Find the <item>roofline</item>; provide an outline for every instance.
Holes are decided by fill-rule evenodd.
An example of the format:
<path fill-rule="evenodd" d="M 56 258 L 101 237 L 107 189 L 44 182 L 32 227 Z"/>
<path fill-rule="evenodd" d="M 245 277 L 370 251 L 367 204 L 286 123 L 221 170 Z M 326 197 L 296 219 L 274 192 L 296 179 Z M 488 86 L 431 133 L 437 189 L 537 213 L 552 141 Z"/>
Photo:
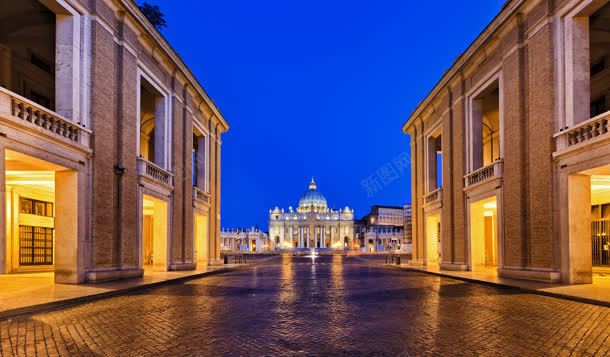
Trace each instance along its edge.
<path fill-rule="evenodd" d="M 429 105 L 432 100 L 448 82 L 454 78 L 459 71 L 481 46 L 485 42 L 501 27 L 526 0 L 506 0 L 499 13 L 494 18 L 466 49 L 463 53 L 459 55 L 448 70 L 443 74 L 438 82 L 420 103 L 416 107 L 411 113 L 408 119 L 402 127 L 402 131 L 406 134 L 414 119 L 418 117 L 425 108 Z"/>
<path fill-rule="evenodd" d="M 194 88 L 212 110 L 215 115 L 222 126 L 223 132 L 229 131 L 230 126 L 214 102 L 179 55 L 161 34 L 150 22 L 142 12 L 133 0 L 119 0 L 123 7 L 128 10 L 129 14 L 134 17 L 147 33 L 150 36 L 157 42 L 168 56 L 181 71 Z"/>
<path fill-rule="evenodd" d="M 374 205 L 370 207 L 373 208 L 384 208 L 395 209 L 399 209 L 401 210 L 405 207 L 401 206 L 397 206 L 381 205 Z"/>

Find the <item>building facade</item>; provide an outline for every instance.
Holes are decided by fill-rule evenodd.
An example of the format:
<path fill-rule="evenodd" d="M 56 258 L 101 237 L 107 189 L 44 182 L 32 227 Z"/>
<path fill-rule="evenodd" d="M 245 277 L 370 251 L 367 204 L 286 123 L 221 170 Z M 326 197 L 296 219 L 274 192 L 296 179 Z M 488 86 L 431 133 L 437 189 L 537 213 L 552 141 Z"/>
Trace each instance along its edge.
<path fill-rule="evenodd" d="M 570 283 L 591 283 L 593 271 L 610 267 L 610 250 L 608 224 L 610 217 L 610 73 L 610 3 L 606 0 L 514 0 L 506 2 L 500 13 L 444 75 L 426 98 L 420 103 L 402 129 L 411 137 L 413 213 L 413 264 L 440 264 L 440 269 L 496 271 L 500 276 Z"/>
<path fill-rule="evenodd" d="M 404 231 L 405 243 L 410 245 L 412 248 L 412 211 L 411 204 L 406 204 L 403 206 L 404 222 Z"/>
<path fill-rule="evenodd" d="M 384 206 L 376 205 L 371 207 L 371 212 L 356 222 L 356 233 L 362 252 L 376 252 L 393 251 L 410 252 L 410 244 L 407 243 L 405 233 L 405 214 L 403 206 Z"/>
<path fill-rule="evenodd" d="M 0 202 L 0 273 L 53 271 L 56 283 L 76 283 L 142 276 L 144 271 L 188 270 L 203 265 L 220 263 L 220 172 L 221 134 L 228 130 L 228 124 L 204 90 L 180 58 L 131 0 L 24 0 L 2 2 L 0 40 Z"/>
<path fill-rule="evenodd" d="M 291 207 L 286 211 L 277 207 L 269 212 L 269 234 L 277 250 L 307 250 L 315 248 L 321 251 L 337 251 L 357 248 L 354 243 L 354 211 L 347 207 L 338 211 L 330 209 L 324 196 L 317 190 L 317 186 L 313 178 L 309 188 L 301 197 L 296 211 Z"/>
<path fill-rule="evenodd" d="M 221 232 L 221 252 L 267 252 L 274 251 L 274 243 L 269 239 L 269 235 L 257 228 L 253 228 L 247 229 L 223 229 Z"/>

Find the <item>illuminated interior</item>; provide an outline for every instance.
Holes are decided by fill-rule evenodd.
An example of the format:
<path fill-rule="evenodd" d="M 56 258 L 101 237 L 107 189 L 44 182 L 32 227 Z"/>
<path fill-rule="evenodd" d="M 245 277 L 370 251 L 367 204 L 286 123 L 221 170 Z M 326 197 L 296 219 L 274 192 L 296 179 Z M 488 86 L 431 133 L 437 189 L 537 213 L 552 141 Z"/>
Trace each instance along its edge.
<path fill-rule="evenodd" d="M 194 227 L 194 255 L 197 266 L 207 266 L 209 259 L 209 216 L 200 214 L 195 214 Z"/>
<path fill-rule="evenodd" d="M 5 154 L 6 166 L 6 207 L 7 271 L 12 272 L 39 271 L 53 271 L 55 259 L 55 218 L 56 214 L 55 203 L 55 171 L 64 170 L 60 166 L 19 153 L 7 149 Z"/>
<path fill-rule="evenodd" d="M 602 175 L 591 175 L 591 221 L 592 265 L 596 267 L 610 267 L 610 176 Z"/>
<path fill-rule="evenodd" d="M 143 198 L 142 233 L 142 262 L 145 269 L 151 269 L 154 271 L 168 271 L 168 206 L 167 202 L 144 194 Z"/>
<path fill-rule="evenodd" d="M 426 260 L 428 264 L 435 264 L 440 262 L 441 254 L 440 243 L 441 239 L 440 226 L 440 215 L 431 215 L 426 217 Z"/>
<path fill-rule="evenodd" d="M 497 267 L 498 263 L 498 240 L 497 207 L 497 200 L 495 196 L 470 204 L 470 211 L 471 220 L 470 229 L 470 256 L 471 262 L 470 266 L 472 271 L 482 270 L 489 268 Z"/>

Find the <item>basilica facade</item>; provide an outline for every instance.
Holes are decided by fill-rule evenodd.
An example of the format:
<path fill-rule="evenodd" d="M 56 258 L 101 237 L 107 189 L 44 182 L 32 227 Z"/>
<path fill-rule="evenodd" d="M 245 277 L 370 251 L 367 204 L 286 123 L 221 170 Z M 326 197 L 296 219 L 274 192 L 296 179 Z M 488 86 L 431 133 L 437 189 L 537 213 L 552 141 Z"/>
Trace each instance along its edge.
<path fill-rule="evenodd" d="M 298 206 L 295 211 L 291 206 L 287 211 L 277 207 L 269 212 L 269 234 L 277 250 L 308 250 L 314 248 L 320 251 L 331 251 L 357 249 L 354 240 L 354 211 L 349 208 L 334 210 L 330 209 L 324 196 L 318 189 L 313 177 L 308 189 L 301 197 Z"/>

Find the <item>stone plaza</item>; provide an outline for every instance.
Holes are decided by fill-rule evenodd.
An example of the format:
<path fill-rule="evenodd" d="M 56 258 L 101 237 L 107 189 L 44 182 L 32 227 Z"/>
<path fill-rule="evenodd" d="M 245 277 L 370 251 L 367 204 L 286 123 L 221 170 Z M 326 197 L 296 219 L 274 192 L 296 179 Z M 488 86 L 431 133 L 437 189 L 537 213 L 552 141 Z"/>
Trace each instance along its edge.
<path fill-rule="evenodd" d="M 610 353 L 610 308 L 530 294 L 516 289 L 497 288 L 383 266 L 378 259 L 336 255 L 311 258 L 285 255 L 275 257 L 229 273 L 141 291 L 65 309 L 0 322 L 0 355 L 172 355 L 212 356 L 223 355 L 340 355 L 344 356 L 499 355 L 507 356 L 606 355 Z"/>

